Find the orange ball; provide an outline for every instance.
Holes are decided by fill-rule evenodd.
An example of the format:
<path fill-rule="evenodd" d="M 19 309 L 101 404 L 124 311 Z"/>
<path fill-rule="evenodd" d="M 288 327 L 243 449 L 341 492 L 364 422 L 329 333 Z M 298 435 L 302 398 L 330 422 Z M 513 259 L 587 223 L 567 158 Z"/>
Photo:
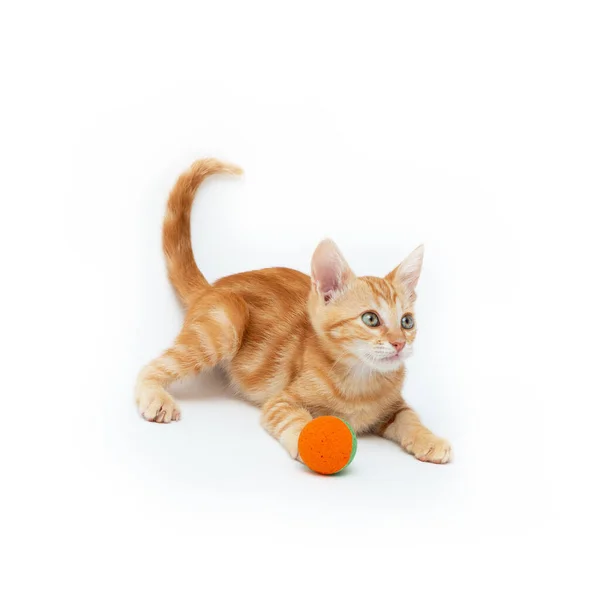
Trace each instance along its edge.
<path fill-rule="evenodd" d="M 339 472 L 351 463 L 355 455 L 357 443 L 356 436 L 350 425 L 340 418 L 332 416 L 323 416 L 314 419 L 307 424 L 302 430 L 299 437 L 298 448 L 301 459 L 310 469 L 320 474 L 329 475 Z"/>

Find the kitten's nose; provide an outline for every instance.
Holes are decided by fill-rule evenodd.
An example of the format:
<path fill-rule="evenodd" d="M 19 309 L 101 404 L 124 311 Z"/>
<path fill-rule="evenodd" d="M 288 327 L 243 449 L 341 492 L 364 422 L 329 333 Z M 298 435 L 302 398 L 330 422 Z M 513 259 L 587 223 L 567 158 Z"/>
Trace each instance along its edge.
<path fill-rule="evenodd" d="M 391 344 L 397 352 L 399 352 L 404 348 L 405 344 L 405 342 L 390 342 Z"/>

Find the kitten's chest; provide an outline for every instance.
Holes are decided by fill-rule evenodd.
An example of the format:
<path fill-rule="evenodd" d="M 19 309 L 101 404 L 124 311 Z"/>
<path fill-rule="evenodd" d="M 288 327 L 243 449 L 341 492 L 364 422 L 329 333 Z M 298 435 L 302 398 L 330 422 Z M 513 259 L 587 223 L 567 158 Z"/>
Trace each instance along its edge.
<path fill-rule="evenodd" d="M 403 373 L 399 373 L 397 378 L 376 380 L 372 379 L 364 383 L 354 381 L 352 386 L 346 384 L 345 389 L 339 388 L 343 392 L 338 398 L 334 408 L 342 414 L 338 415 L 345 419 L 357 433 L 365 433 L 389 417 L 390 410 L 399 402 Z"/>
<path fill-rule="evenodd" d="M 348 416 L 348 421 L 356 432 L 362 433 L 367 431 L 380 422 L 385 411 L 385 407 L 380 403 L 374 403 L 370 405 L 360 405 L 352 414 Z"/>
<path fill-rule="evenodd" d="M 334 386 L 328 386 L 328 393 L 324 393 L 316 404 L 317 411 L 320 416 L 330 414 L 341 417 L 348 422 L 357 433 L 366 433 L 377 425 L 389 418 L 389 414 L 401 399 L 400 391 L 403 379 L 403 373 L 398 373 L 397 377 L 376 379 L 372 378 L 363 381 L 356 378 L 336 381 Z M 330 394 L 332 387 L 335 389 L 336 394 Z"/>
<path fill-rule="evenodd" d="M 370 430 L 383 419 L 387 412 L 389 402 L 371 398 L 370 399 L 341 402 L 337 402 L 335 407 L 327 407 L 320 411 L 323 414 L 333 414 L 343 419 L 350 424 L 357 433 L 364 433 Z"/>

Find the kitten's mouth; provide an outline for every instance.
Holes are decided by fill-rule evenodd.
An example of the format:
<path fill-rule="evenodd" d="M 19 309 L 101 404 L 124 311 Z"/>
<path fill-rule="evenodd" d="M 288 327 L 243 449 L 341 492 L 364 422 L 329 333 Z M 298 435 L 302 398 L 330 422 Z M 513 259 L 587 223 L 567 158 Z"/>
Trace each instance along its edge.
<path fill-rule="evenodd" d="M 386 371 L 390 370 L 394 370 L 400 367 L 405 360 L 410 356 L 411 352 L 404 349 L 390 355 L 384 356 L 369 356 L 371 366 L 378 370 L 382 369 Z"/>
<path fill-rule="evenodd" d="M 402 352 L 390 355 L 381 357 L 379 356 L 371 357 L 372 365 L 376 367 L 379 366 L 388 368 L 398 366 L 402 363 L 405 357 Z"/>
<path fill-rule="evenodd" d="M 377 359 L 378 360 L 385 363 L 392 363 L 401 361 L 403 358 L 402 352 L 400 352 L 389 356 Z"/>

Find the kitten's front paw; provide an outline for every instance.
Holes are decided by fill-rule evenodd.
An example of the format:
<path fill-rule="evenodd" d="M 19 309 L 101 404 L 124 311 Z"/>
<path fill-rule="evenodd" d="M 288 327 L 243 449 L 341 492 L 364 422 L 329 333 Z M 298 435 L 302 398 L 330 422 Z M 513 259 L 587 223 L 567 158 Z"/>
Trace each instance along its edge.
<path fill-rule="evenodd" d="M 412 454 L 420 461 L 441 464 L 449 462 L 452 454 L 451 447 L 448 441 L 435 435 L 428 431 L 421 431 L 415 433 L 413 437 L 409 438 L 406 442 L 402 444 L 405 450 Z"/>
<path fill-rule="evenodd" d="M 302 462 L 299 456 L 298 447 L 299 432 L 294 429 L 288 429 L 284 431 L 280 438 L 280 442 L 283 447 L 287 450 L 290 455 L 292 459 Z"/>
<path fill-rule="evenodd" d="M 164 390 L 150 389 L 146 390 L 140 390 L 136 399 L 140 413 L 146 420 L 161 423 L 168 423 L 172 421 L 176 421 L 180 419 L 180 411 L 174 400 L 169 393 Z"/>

